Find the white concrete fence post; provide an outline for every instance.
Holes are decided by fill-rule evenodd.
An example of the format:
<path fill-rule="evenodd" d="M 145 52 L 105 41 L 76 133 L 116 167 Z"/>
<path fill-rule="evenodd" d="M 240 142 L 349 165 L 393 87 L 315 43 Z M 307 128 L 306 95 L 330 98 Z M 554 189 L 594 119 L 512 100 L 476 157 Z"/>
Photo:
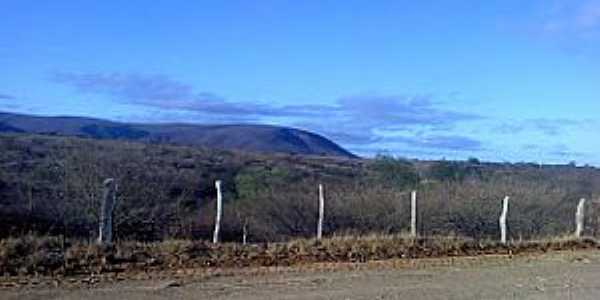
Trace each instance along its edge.
<path fill-rule="evenodd" d="M 99 232 L 98 241 L 99 244 L 108 244 L 112 243 L 112 217 L 115 204 L 116 200 L 116 192 L 117 186 L 113 178 L 107 178 L 103 183 L 103 195 L 100 214 Z"/>
<path fill-rule="evenodd" d="M 584 209 L 585 201 L 586 201 L 583 197 L 579 202 L 577 208 L 575 220 L 576 220 L 576 226 L 575 237 L 577 238 L 581 237 L 582 231 L 583 233 L 584 223 Z"/>
<path fill-rule="evenodd" d="M 415 190 L 414 189 L 411 193 L 411 236 L 414 238 L 418 237 L 417 236 L 417 195 Z"/>
<path fill-rule="evenodd" d="M 217 211 L 215 221 L 215 225 L 213 237 L 213 243 L 215 244 L 219 242 L 219 238 L 220 224 L 222 216 L 222 199 L 221 184 L 221 180 L 216 180 L 215 185 L 217 192 Z"/>
<path fill-rule="evenodd" d="M 321 240 L 322 238 L 323 223 L 324 215 L 324 193 L 322 184 L 319 184 L 318 189 L 319 187 L 319 212 L 318 216 L 317 233 L 317 240 Z"/>
<path fill-rule="evenodd" d="M 506 221 L 508 210 L 508 203 L 509 197 L 507 196 L 503 199 L 502 212 L 500 216 L 499 221 L 499 222 L 501 238 L 501 242 L 502 244 L 506 244 L 507 240 L 507 234 Z"/>
<path fill-rule="evenodd" d="M 244 220 L 243 226 L 242 230 L 243 228 L 243 234 L 242 239 L 243 245 L 246 245 L 247 243 L 247 233 L 248 235 L 247 228 L 247 220 Z"/>

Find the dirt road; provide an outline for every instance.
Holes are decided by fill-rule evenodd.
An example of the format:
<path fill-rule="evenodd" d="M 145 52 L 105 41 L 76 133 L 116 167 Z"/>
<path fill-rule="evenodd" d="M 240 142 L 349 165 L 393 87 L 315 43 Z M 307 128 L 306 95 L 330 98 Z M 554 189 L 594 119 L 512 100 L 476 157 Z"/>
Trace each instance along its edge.
<path fill-rule="evenodd" d="M 417 260 L 407 264 L 406 260 L 378 262 L 356 265 L 317 266 L 313 270 L 283 269 L 258 275 L 245 274 L 213 277 L 206 279 L 182 278 L 176 279 L 123 281 L 115 284 L 95 286 L 91 288 L 25 288 L 0 290 L 0 299 L 141 299 L 145 300 L 160 299 L 328 299 L 600 299 L 600 251 L 557 252 L 531 257 L 490 257 Z"/>

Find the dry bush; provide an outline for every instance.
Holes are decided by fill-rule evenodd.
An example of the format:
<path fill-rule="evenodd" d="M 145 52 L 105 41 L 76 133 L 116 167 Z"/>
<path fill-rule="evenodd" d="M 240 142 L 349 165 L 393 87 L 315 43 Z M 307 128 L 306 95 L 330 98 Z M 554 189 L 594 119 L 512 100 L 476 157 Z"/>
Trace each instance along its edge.
<path fill-rule="evenodd" d="M 51 274 L 64 266 L 63 244 L 58 238 L 49 237 L 28 236 L 17 238 L 13 238 L 0 240 L 0 274 L 13 275 L 40 274 Z"/>
<path fill-rule="evenodd" d="M 425 234 L 443 234 L 454 233 L 475 238 L 495 238 L 499 235 L 498 218 L 500 214 L 502 199 L 506 196 L 510 196 L 507 222 L 510 239 L 527 239 L 565 234 L 574 230 L 572 225 L 576 202 L 575 198 L 569 199 L 564 189 L 545 183 L 539 183 L 528 181 L 515 181 L 514 178 L 495 177 L 487 181 L 477 180 L 469 180 L 461 182 L 445 182 L 427 185 L 419 190 L 419 204 L 421 220 L 420 224 Z"/>
<path fill-rule="evenodd" d="M 324 231 L 325 235 L 380 233 L 393 234 L 409 231 L 409 194 L 411 189 L 418 189 L 419 217 L 419 233 L 425 236 L 454 234 L 477 239 L 495 239 L 498 235 L 498 218 L 502 198 L 507 195 L 511 197 L 508 217 L 509 237 L 514 240 L 552 236 L 572 232 L 576 202 L 582 197 L 595 200 L 600 194 L 600 171 L 591 167 L 578 168 L 571 166 L 539 166 L 523 164 L 484 164 L 474 160 L 466 162 L 419 162 L 380 156 L 373 160 L 354 160 L 286 155 L 271 155 L 229 152 L 187 147 L 142 144 L 118 141 L 99 141 L 73 138 L 23 135 L 0 135 L 0 216 L 4 223 L 0 230 L 0 237 L 19 236 L 34 233 L 66 236 L 91 241 L 96 237 L 101 182 L 108 177 L 115 178 L 119 185 L 118 198 L 114 222 L 115 235 L 118 240 L 156 241 L 173 238 L 210 240 L 214 219 L 215 195 L 214 180 L 223 179 L 225 204 L 222 241 L 241 241 L 242 227 L 247 224 L 250 242 L 283 241 L 301 237 L 313 237 L 316 231 L 318 183 L 324 184 L 326 201 Z M 587 207 L 585 234 L 596 234 L 600 225 L 598 210 L 591 202 Z"/>
<path fill-rule="evenodd" d="M 23 237 L 18 239 L 0 240 L 0 276 L 31 275 L 71 276 L 78 275 L 124 274 L 172 271 L 184 269 L 211 269 L 255 267 L 286 266 L 328 262 L 335 263 L 343 262 L 358 263 L 376 260 L 418 258 L 430 258 L 502 254 L 538 253 L 551 250 L 580 249 L 598 249 L 600 245 L 597 241 L 590 239 L 552 239 L 512 243 L 508 245 L 501 245 L 493 241 L 485 241 L 454 237 L 432 237 L 415 239 L 402 235 L 382 235 L 372 234 L 364 236 L 338 236 L 318 241 L 311 239 L 298 239 L 284 243 L 267 243 L 248 245 L 242 245 L 235 243 L 214 244 L 203 241 L 171 240 L 156 243 L 122 242 L 109 246 L 105 246 L 76 242 L 65 242 L 62 247 L 55 239 L 44 237 Z"/>

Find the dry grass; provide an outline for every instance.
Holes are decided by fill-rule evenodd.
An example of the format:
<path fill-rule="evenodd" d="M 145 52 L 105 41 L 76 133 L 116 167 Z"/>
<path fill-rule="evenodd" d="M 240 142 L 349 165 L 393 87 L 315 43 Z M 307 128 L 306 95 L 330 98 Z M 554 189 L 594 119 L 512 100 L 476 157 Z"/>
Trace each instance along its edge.
<path fill-rule="evenodd" d="M 146 272 L 198 268 L 231 268 L 287 266 L 327 262 L 364 262 L 378 260 L 471 256 L 495 254 L 512 254 L 544 252 L 554 250 L 600 248 L 600 244 L 594 239 L 582 239 L 576 240 L 566 236 L 550 239 L 523 241 L 515 241 L 505 246 L 489 240 L 479 241 L 457 237 L 446 237 L 412 238 L 405 235 L 384 235 L 372 234 L 363 236 L 336 236 L 320 241 L 312 239 L 299 239 L 284 243 L 242 245 L 231 243 L 215 245 L 203 241 L 173 240 L 156 243 L 122 242 L 111 246 L 102 246 L 82 242 L 65 243 L 55 238 L 30 236 L 0 241 L 0 275 L 11 276 L 26 275 L 65 276 L 129 272 Z"/>

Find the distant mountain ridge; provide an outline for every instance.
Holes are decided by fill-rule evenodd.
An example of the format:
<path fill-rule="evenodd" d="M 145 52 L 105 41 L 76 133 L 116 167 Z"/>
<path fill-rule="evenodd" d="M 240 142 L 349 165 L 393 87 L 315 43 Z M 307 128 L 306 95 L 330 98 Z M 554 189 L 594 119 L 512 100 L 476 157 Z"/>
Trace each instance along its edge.
<path fill-rule="evenodd" d="M 356 156 L 330 140 L 320 135 L 303 130 L 279 126 L 263 125 L 205 125 L 183 124 L 141 124 L 114 122 L 106 120 L 82 117 L 50 117 L 0 112 L 0 132 L 50 134 L 72 136 L 80 136 L 98 139 L 114 139 L 206 147 L 222 149 L 270 153 L 291 153 L 307 155 L 316 155 L 335 156 L 352 158 Z"/>

